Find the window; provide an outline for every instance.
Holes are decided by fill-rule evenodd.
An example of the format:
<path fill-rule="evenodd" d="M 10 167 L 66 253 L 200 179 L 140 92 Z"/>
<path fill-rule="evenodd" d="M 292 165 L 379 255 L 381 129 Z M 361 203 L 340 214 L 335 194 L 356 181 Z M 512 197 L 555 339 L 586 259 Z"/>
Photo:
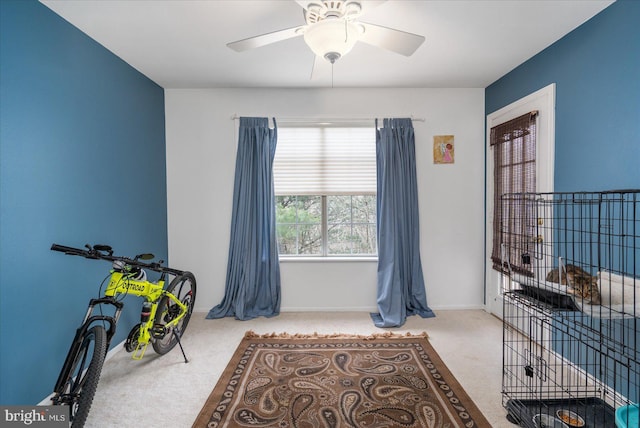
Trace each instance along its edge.
<path fill-rule="evenodd" d="M 533 242 L 534 237 L 532 227 L 535 214 L 527 212 L 524 205 L 517 213 L 513 209 L 508 219 L 503 210 L 502 197 L 511 193 L 530 193 L 536 191 L 536 123 L 537 111 L 533 111 L 519 117 L 491 128 L 490 143 L 494 151 L 494 221 L 492 257 L 493 267 L 498 271 L 502 270 L 503 257 L 509 262 L 512 269 L 527 275 L 532 275 L 530 260 L 522 254 L 502 254 L 501 243 L 507 243 L 509 249 L 525 248 L 525 241 Z"/>
<path fill-rule="evenodd" d="M 373 255 L 377 254 L 376 231 L 376 161 L 374 128 L 307 125 L 296 124 L 295 127 L 278 127 L 278 142 L 274 163 L 274 177 L 276 200 L 276 222 L 279 250 L 280 255 L 297 256 L 352 256 Z"/>

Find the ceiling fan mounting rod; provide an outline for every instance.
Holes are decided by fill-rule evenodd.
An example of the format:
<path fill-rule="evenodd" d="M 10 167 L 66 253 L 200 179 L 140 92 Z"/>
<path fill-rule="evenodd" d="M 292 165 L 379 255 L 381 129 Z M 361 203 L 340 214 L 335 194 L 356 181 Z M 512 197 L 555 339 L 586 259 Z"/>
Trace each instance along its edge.
<path fill-rule="evenodd" d="M 309 3 L 305 11 L 305 19 L 308 24 L 314 24 L 326 19 L 351 19 L 357 15 L 363 10 L 360 2 L 353 0 L 349 1 L 335 0 L 322 0 L 321 3 Z"/>

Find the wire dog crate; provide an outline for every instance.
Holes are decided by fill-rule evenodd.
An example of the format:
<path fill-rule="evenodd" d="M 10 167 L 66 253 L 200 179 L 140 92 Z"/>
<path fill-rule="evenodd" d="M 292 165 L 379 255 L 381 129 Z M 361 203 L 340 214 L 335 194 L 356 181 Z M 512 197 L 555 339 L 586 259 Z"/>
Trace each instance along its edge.
<path fill-rule="evenodd" d="M 638 403 L 640 399 L 640 190 L 598 192 L 504 194 L 501 205 L 501 258 L 497 266 L 502 268 L 503 317 L 503 404 L 507 410 L 509 420 L 524 427 L 554 426 L 550 418 L 559 418 L 569 426 L 602 427 L 637 427 Z"/>

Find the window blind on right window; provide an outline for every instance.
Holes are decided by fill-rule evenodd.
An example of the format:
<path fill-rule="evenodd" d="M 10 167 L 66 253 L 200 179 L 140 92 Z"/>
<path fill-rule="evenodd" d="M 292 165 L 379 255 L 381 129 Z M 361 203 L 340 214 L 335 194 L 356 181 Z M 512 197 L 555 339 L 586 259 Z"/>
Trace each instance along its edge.
<path fill-rule="evenodd" d="M 501 271 L 505 268 L 502 264 L 508 262 L 512 270 L 528 275 L 533 275 L 529 259 L 521 254 L 502 253 L 501 243 L 504 243 L 506 248 L 525 248 L 524 241 L 533 242 L 533 221 L 535 221 L 535 213 L 526 212 L 524 207 L 518 212 L 511 211 L 511 215 L 508 219 L 501 205 L 501 197 L 513 193 L 534 193 L 536 189 L 536 119 L 538 115 L 538 111 L 532 111 L 509 121 L 493 127 L 490 134 L 490 145 L 494 152 L 494 201 L 492 258 L 494 269 Z"/>

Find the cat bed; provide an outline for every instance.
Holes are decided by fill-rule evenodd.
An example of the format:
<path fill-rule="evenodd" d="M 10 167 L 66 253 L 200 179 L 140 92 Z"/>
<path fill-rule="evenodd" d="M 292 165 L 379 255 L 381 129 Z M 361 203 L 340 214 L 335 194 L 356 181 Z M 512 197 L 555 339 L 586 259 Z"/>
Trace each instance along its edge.
<path fill-rule="evenodd" d="M 571 287 L 557 283 L 516 273 L 511 273 L 511 279 L 522 286 L 538 288 L 547 292 L 552 292 L 572 299 L 578 310 L 594 318 L 640 318 L 640 281 L 603 271 L 598 273 L 597 278 L 598 287 L 601 297 L 601 304 L 591 304 L 589 300 L 573 294 Z"/>

